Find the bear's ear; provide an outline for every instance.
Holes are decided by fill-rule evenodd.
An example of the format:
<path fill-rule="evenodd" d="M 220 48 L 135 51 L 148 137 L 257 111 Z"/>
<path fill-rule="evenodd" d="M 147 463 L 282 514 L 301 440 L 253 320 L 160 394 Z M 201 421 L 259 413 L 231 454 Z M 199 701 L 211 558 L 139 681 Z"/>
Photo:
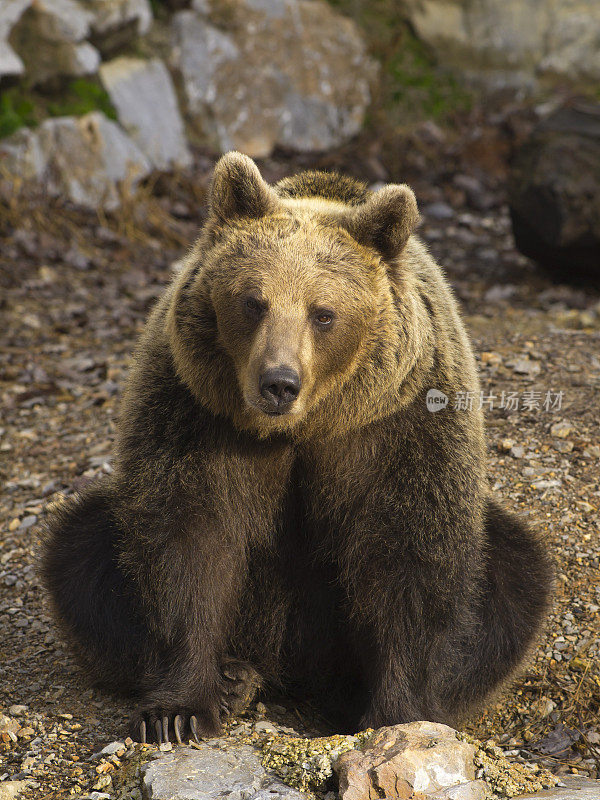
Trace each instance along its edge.
<path fill-rule="evenodd" d="M 386 258 L 393 258 L 403 250 L 409 237 L 419 223 L 419 216 L 416 199 L 412 190 L 405 184 L 390 184 L 377 191 L 362 204 L 354 209 L 348 222 L 348 229 L 352 236 L 361 244 L 375 248 Z"/>
<path fill-rule="evenodd" d="M 238 152 L 233 151 L 222 156 L 215 167 L 209 195 L 209 211 L 221 223 L 237 217 L 260 218 L 278 205 L 277 195 L 263 179 L 256 165 L 252 159 Z"/>

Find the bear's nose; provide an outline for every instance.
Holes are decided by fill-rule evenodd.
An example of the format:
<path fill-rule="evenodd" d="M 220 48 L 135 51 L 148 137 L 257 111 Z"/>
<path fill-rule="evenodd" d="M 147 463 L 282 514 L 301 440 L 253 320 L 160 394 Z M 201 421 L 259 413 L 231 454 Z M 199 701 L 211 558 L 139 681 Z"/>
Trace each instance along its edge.
<path fill-rule="evenodd" d="M 259 385 L 261 396 L 266 399 L 273 410 L 281 411 L 286 406 L 295 401 L 298 396 L 301 384 L 300 377 L 296 371 L 288 367 L 278 367 L 268 369 L 260 376 Z"/>

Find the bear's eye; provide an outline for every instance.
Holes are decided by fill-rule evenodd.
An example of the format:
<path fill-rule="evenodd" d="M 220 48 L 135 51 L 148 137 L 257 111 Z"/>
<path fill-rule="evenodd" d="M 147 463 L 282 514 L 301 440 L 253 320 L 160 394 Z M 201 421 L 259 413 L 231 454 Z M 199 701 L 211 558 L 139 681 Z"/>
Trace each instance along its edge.
<path fill-rule="evenodd" d="M 314 317 L 315 321 L 319 327 L 324 328 L 330 326 L 334 319 L 334 315 L 332 311 L 326 310 L 320 310 L 315 313 Z"/>
<path fill-rule="evenodd" d="M 244 309 L 249 316 L 256 319 L 260 317 L 264 310 L 264 306 L 260 301 L 253 297 L 247 297 L 244 301 Z"/>

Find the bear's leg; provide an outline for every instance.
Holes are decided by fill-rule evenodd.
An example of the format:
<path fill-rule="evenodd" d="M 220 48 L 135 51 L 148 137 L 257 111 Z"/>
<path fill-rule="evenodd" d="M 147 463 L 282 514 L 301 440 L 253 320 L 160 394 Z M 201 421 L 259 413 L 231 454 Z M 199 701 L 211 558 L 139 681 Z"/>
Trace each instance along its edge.
<path fill-rule="evenodd" d="M 381 623 L 377 641 L 362 647 L 361 656 L 372 687 L 371 700 L 362 724 L 374 726 L 424 719 L 455 725 L 468 712 L 482 703 L 487 695 L 507 679 L 525 656 L 538 631 L 546 609 L 552 584 L 552 570 L 544 547 L 526 525 L 492 501 L 486 501 L 484 539 L 481 556 L 470 559 L 480 567 L 471 570 L 470 579 L 456 580 L 443 605 L 435 601 L 436 587 L 442 597 L 442 575 L 436 577 L 434 571 L 427 581 L 424 564 L 420 564 L 421 580 L 417 579 L 417 568 L 410 572 L 399 567 L 395 585 L 402 591 L 404 608 L 395 610 L 391 599 L 382 591 L 380 595 L 380 607 L 390 606 L 388 622 Z M 363 633 L 362 642 L 368 642 L 368 634 Z"/>
<path fill-rule="evenodd" d="M 485 696 L 507 678 L 527 653 L 538 631 L 548 604 L 552 581 L 552 569 L 545 549 L 537 538 L 517 516 L 510 513 L 489 499 L 485 517 L 485 528 L 488 545 L 483 591 L 475 607 L 475 619 L 471 633 L 449 641 L 445 652 L 440 653 L 440 664 L 447 666 L 440 674 L 444 676 L 440 689 L 441 704 L 459 715 L 481 702 Z"/>
<path fill-rule="evenodd" d="M 119 694 L 134 694 L 158 655 L 158 647 L 135 605 L 129 583 L 118 566 L 114 543 L 119 530 L 110 508 L 110 490 L 104 482 L 85 490 L 75 498 L 67 501 L 52 515 L 48 523 L 41 554 L 41 575 L 54 607 L 56 617 L 75 646 L 78 657 L 94 681 Z"/>
<path fill-rule="evenodd" d="M 118 694 L 137 697 L 161 697 L 160 686 L 169 681 L 169 672 L 178 668 L 177 659 L 180 654 L 147 624 L 132 581 L 119 567 L 115 545 L 121 532 L 112 512 L 110 487 L 104 482 L 89 488 L 60 507 L 49 521 L 41 555 L 41 573 L 57 617 L 86 671 L 94 682 Z M 221 664 L 218 703 L 222 714 L 239 713 L 250 700 L 260 685 L 260 678 L 254 669 L 244 661 L 224 658 Z M 202 731 L 202 721 L 194 716 L 194 708 L 182 703 L 176 710 L 180 713 L 138 715 L 133 733 L 143 739 L 168 739 L 170 733 L 179 741 L 187 732 L 197 737 Z"/>

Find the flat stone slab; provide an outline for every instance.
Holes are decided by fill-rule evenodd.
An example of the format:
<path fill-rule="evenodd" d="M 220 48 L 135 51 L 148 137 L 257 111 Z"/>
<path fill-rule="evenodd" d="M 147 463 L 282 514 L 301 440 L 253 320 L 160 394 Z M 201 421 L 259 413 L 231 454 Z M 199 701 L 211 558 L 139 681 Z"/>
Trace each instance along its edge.
<path fill-rule="evenodd" d="M 161 756 L 143 768 L 143 780 L 144 796 L 151 800 L 220 800 L 226 796 L 228 800 L 306 800 L 306 795 L 281 783 L 277 778 L 265 770 L 255 749 L 247 745 L 232 746 L 221 740 L 210 740 L 201 744 L 199 749 L 183 747 Z"/>
<path fill-rule="evenodd" d="M 534 794 L 523 795 L 513 798 L 513 800 L 553 800 L 600 800 L 600 781 L 583 778 L 575 778 L 560 778 L 567 785 L 564 787 L 558 787 L 541 791 Z"/>

